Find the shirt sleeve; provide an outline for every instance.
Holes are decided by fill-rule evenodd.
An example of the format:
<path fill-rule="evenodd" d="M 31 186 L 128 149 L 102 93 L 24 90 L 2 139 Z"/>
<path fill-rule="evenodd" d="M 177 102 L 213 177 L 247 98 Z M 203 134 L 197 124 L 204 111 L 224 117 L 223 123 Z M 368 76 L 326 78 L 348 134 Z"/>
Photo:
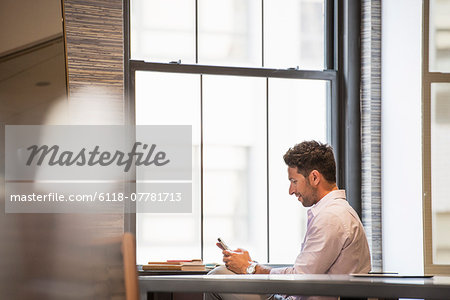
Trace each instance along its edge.
<path fill-rule="evenodd" d="M 325 274 L 339 256 L 349 236 L 344 224 L 340 220 L 339 216 L 335 214 L 322 214 L 319 219 L 318 217 L 307 231 L 301 253 L 297 256 L 296 261 L 293 267 L 281 268 L 275 268 L 271 270 L 270 274 Z"/>
<path fill-rule="evenodd" d="M 289 274 L 292 273 L 286 270 L 290 269 L 293 269 L 293 267 L 287 267 L 283 268 L 273 268 L 270 270 L 270 274 Z"/>

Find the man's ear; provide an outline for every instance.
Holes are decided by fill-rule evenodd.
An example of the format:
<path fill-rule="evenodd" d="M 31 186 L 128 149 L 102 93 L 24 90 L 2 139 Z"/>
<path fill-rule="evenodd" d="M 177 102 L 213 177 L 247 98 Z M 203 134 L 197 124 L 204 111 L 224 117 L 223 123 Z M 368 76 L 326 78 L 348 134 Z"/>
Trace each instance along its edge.
<path fill-rule="evenodd" d="M 320 180 L 320 173 L 316 170 L 314 170 L 310 172 L 309 176 L 310 184 L 313 185 L 317 186 L 319 184 Z"/>

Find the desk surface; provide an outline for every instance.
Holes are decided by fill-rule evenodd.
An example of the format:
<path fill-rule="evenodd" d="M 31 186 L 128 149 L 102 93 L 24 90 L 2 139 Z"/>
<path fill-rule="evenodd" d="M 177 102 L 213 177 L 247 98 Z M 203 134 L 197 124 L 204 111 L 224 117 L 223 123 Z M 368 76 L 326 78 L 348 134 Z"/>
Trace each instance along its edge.
<path fill-rule="evenodd" d="M 140 276 L 139 281 L 141 292 L 204 292 L 239 293 L 272 293 L 296 295 L 339 296 L 350 297 L 420 298 L 435 299 L 450 299 L 450 277 L 437 276 L 432 278 L 362 278 L 349 275 L 275 275 L 261 275 L 220 275 L 208 276 L 204 275 L 158 276 Z"/>

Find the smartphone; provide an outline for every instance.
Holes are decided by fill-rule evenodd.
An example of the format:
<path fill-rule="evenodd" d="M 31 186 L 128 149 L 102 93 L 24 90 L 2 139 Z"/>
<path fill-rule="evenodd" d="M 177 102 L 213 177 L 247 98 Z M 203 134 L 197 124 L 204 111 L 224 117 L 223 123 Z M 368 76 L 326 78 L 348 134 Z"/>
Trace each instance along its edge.
<path fill-rule="evenodd" d="M 221 238 L 216 239 L 218 240 L 219 246 L 218 244 L 219 248 L 221 248 L 223 250 L 230 250 L 230 248 L 223 242 Z"/>

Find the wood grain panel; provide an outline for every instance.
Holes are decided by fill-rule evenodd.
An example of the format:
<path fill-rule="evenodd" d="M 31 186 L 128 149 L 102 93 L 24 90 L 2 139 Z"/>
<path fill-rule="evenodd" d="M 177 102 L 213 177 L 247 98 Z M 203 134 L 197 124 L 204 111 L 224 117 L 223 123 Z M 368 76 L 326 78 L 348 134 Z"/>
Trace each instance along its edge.
<path fill-rule="evenodd" d="M 68 80 L 69 100 L 71 112 L 76 111 L 77 115 L 74 120 L 78 123 L 92 124 L 91 120 L 95 119 L 97 124 L 110 124 L 119 125 L 124 123 L 123 94 L 124 87 L 123 78 L 123 59 L 124 55 L 123 46 L 123 17 L 122 0 L 63 0 Z M 123 214 L 119 215 L 103 216 L 90 219 L 87 223 L 90 230 L 94 230 L 98 236 L 114 236 L 124 232 L 124 221 Z M 90 94 L 87 99 L 85 93 L 88 87 Z"/>
<path fill-rule="evenodd" d="M 109 1 L 105 0 L 64 0 L 65 29 L 67 46 L 67 53 L 69 84 L 69 89 L 71 94 L 84 85 L 94 85 L 103 86 L 113 90 L 111 95 L 115 95 L 122 99 L 123 91 L 123 23 L 122 0 L 113 0 Z"/>

